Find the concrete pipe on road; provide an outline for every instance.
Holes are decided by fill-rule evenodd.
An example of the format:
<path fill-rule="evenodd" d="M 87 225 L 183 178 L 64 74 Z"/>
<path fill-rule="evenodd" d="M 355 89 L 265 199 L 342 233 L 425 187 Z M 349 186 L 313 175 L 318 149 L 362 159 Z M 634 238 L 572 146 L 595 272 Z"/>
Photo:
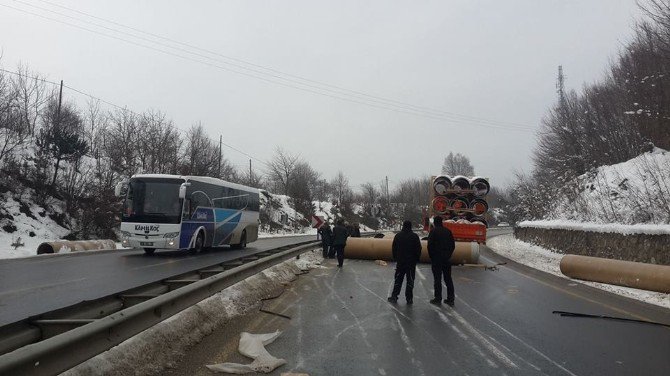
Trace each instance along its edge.
<path fill-rule="evenodd" d="M 37 254 L 74 252 L 90 250 L 116 249 L 116 244 L 113 240 L 105 239 L 103 240 L 71 241 L 58 241 L 41 243 L 38 247 Z"/>
<path fill-rule="evenodd" d="M 377 260 L 392 261 L 392 244 L 393 240 L 384 238 L 380 239 L 372 238 L 348 238 L 344 253 L 344 257 L 351 259 L 358 259 Z M 477 264 L 479 255 L 479 244 L 474 242 L 456 242 L 456 248 L 450 260 L 454 265 L 459 264 Z M 422 245 L 422 251 L 420 261 L 426 263 L 430 262 L 427 249 L 427 241 L 421 241 Z"/>
<path fill-rule="evenodd" d="M 576 255 L 566 255 L 561 260 L 560 265 L 560 269 L 563 274 L 571 278 L 617 285 L 621 286 L 665 293 L 670 293 L 670 266 L 618 260 Z"/>

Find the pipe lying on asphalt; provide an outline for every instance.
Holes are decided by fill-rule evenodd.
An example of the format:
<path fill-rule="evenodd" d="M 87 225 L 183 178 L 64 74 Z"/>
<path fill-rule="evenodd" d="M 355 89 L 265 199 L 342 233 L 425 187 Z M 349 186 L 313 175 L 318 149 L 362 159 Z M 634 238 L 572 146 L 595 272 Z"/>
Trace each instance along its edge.
<path fill-rule="evenodd" d="M 105 239 L 103 240 L 71 241 L 58 241 L 41 243 L 38 247 L 37 254 L 71 252 L 91 250 L 116 249 L 116 244 L 113 240 Z"/>
<path fill-rule="evenodd" d="M 665 293 L 670 293 L 670 266 L 618 260 L 576 255 L 566 255 L 561 260 L 560 265 L 560 269 L 563 274 L 572 278 L 621 286 Z"/>
<path fill-rule="evenodd" d="M 383 239 L 369 238 L 348 238 L 344 253 L 345 258 L 354 259 L 381 260 L 388 261 L 392 261 L 392 245 L 393 239 L 381 238 Z M 450 260 L 452 264 L 477 264 L 479 255 L 479 244 L 475 242 L 456 242 L 456 248 Z M 422 245 L 422 251 L 420 261 L 426 263 L 430 262 L 427 250 L 427 241 L 421 241 Z"/>

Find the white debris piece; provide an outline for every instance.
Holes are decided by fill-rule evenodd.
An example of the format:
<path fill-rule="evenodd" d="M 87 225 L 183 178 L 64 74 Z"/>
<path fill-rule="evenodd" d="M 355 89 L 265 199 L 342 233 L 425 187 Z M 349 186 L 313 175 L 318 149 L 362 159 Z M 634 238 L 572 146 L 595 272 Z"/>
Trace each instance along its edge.
<path fill-rule="evenodd" d="M 215 372 L 238 374 L 243 374 L 255 372 L 269 373 L 280 366 L 286 364 L 285 360 L 274 357 L 265 349 L 265 345 L 272 343 L 281 333 L 279 330 L 274 333 L 262 334 L 253 334 L 246 332 L 242 332 L 239 344 L 238 349 L 241 354 L 255 360 L 251 364 L 223 363 L 211 365 L 206 365 L 207 368 Z"/>

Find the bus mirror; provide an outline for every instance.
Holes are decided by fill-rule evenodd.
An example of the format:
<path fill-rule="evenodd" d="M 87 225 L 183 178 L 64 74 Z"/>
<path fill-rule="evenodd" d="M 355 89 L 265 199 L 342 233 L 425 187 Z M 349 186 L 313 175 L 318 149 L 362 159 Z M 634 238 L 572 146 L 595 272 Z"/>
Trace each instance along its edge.
<path fill-rule="evenodd" d="M 186 196 L 187 187 L 190 186 L 190 183 L 183 183 L 180 185 L 179 192 L 179 197 L 180 199 L 184 199 Z"/>
<path fill-rule="evenodd" d="M 120 182 L 115 186 L 115 196 L 120 197 L 122 197 L 126 195 L 128 188 L 128 184 L 127 180 L 124 180 Z"/>

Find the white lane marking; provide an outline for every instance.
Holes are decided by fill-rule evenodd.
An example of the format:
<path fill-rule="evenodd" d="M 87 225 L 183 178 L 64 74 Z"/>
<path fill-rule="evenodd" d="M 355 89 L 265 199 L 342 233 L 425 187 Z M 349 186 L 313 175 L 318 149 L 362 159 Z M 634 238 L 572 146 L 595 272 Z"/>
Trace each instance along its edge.
<path fill-rule="evenodd" d="M 400 320 L 396 314 L 393 314 L 394 317 L 397 323 L 400 330 L 402 340 L 405 344 L 407 352 L 411 355 L 411 362 L 419 372 L 420 375 L 425 375 L 425 372 L 423 370 L 422 363 L 414 357 L 415 350 L 412 345 L 400 321 Z"/>
<path fill-rule="evenodd" d="M 488 338 L 493 342 L 504 349 L 509 353 L 521 361 L 525 363 L 538 372 L 542 374 L 546 375 L 546 373 L 542 372 L 542 369 L 527 360 L 523 358 L 501 343 L 491 336 L 487 335 Z"/>
<path fill-rule="evenodd" d="M 463 373 L 465 373 L 462 368 L 453 358 L 450 354 L 447 348 L 440 343 L 432 334 L 432 333 L 423 328 L 419 326 L 419 329 L 425 333 L 430 339 L 440 347 L 445 354 L 449 355 L 449 359 L 452 364 L 459 370 Z M 355 278 L 357 284 L 362 288 L 381 300 L 386 302 L 386 299 L 380 296 L 373 291 L 368 288 L 364 285 L 360 283 L 357 275 Z M 402 316 L 410 322 L 414 324 L 414 320 L 400 311 L 395 307 L 389 304 L 390 308 Z"/>
<path fill-rule="evenodd" d="M 473 335 L 496 357 L 503 363 L 510 367 L 515 368 L 520 368 L 492 343 L 486 339 L 483 335 L 458 313 L 456 311 L 452 311 L 452 317 L 454 317 Z"/>
<path fill-rule="evenodd" d="M 383 368 L 379 368 L 378 371 L 380 375 L 385 376 L 386 374 L 385 370 Z"/>
<path fill-rule="evenodd" d="M 498 368 L 498 365 L 482 351 L 481 347 L 479 346 L 473 341 L 469 340 L 465 342 L 478 354 L 480 358 L 484 359 L 488 365 L 492 368 Z M 448 318 L 444 314 L 439 311 L 439 308 L 435 307 L 434 306 L 434 310 L 438 313 L 438 315 L 442 321 L 450 325 Z"/>
<path fill-rule="evenodd" d="M 552 364 L 566 373 L 572 376 L 578 376 L 567 369 L 534 347 L 512 333 L 500 325 L 477 310 L 468 304 L 462 299 L 458 298 L 459 302 L 460 302 L 477 314 L 483 318 L 488 321 L 499 329 L 531 350 Z"/>

